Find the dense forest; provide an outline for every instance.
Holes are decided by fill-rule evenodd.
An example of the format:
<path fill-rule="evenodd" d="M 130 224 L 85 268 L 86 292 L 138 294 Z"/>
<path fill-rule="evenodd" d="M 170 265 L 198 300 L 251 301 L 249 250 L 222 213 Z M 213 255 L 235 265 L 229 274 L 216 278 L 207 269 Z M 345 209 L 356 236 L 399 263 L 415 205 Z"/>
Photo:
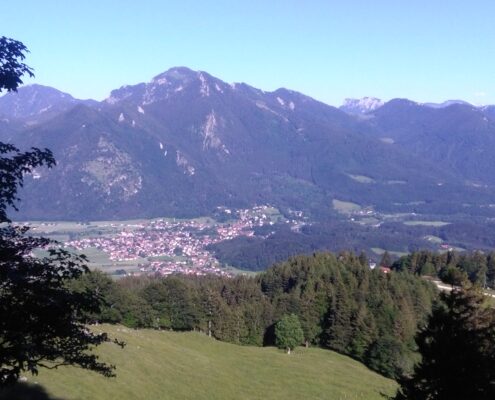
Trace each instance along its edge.
<path fill-rule="evenodd" d="M 279 224 L 257 228 L 254 237 L 248 237 L 242 236 L 210 245 L 209 248 L 220 262 L 246 270 L 261 271 L 296 254 L 310 254 L 316 251 L 330 251 L 335 252 L 344 249 L 355 251 L 366 250 L 369 256 L 379 260 L 380 256 L 373 253 L 372 248 L 380 248 L 409 253 L 424 249 L 433 251 L 439 249 L 439 245 L 427 240 L 430 235 L 436 236 L 450 247 L 457 247 L 471 249 L 481 249 L 488 251 L 495 247 L 495 225 L 474 219 L 470 221 L 456 221 L 440 227 L 424 226 L 411 226 L 398 222 L 386 222 L 377 227 L 353 223 L 337 218 L 329 218 L 315 223 L 311 223 L 303 226 L 297 231 L 292 230 L 285 224 Z"/>
<path fill-rule="evenodd" d="M 426 251 L 418 251 L 403 257 L 393 263 L 392 268 L 398 271 L 407 271 L 419 275 L 437 277 L 448 283 L 459 285 L 464 281 L 469 281 L 479 286 L 487 288 L 495 289 L 495 252 L 485 253 L 478 251 L 467 253 L 448 252 L 444 253 L 438 253 Z"/>
<path fill-rule="evenodd" d="M 367 258 L 346 252 L 337 256 L 329 253 L 293 257 L 254 277 L 239 276 L 234 279 L 212 276 L 127 277 L 114 282 L 104 273 L 94 272 L 77 281 L 75 289 L 97 291 L 105 299 L 105 306 L 99 314 L 91 316 L 94 322 L 121 323 L 130 327 L 181 330 L 199 330 L 220 340 L 239 344 L 263 346 L 274 344 L 275 323 L 286 315 L 294 314 L 299 318 L 304 334 L 304 344 L 325 347 L 351 356 L 386 376 L 395 377 L 411 370 L 416 359 L 414 337 L 419 326 L 424 325 L 437 294 L 432 284 L 406 271 L 386 273 L 369 269 Z"/>

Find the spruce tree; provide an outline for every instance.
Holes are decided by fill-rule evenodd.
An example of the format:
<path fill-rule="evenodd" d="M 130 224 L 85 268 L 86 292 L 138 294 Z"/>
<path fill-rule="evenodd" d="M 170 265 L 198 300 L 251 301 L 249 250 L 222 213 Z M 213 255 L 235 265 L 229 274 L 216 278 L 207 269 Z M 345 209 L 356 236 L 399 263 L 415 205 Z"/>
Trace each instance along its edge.
<path fill-rule="evenodd" d="M 392 265 L 392 259 L 388 251 L 385 251 L 382 256 L 380 263 L 380 266 L 387 267 L 391 267 Z"/>
<path fill-rule="evenodd" d="M 419 400 L 448 400 L 455 399 L 486 400 L 495 398 L 495 311 L 487 305 L 486 298 L 479 290 L 462 288 L 442 295 L 443 302 L 435 308 L 425 329 L 419 333 L 416 340 L 422 359 L 416 366 L 412 375 L 399 378 L 400 388 L 394 400 L 414 399 Z"/>
<path fill-rule="evenodd" d="M 339 281 L 336 285 L 336 291 L 327 313 L 326 324 L 326 328 L 324 332 L 324 345 L 339 352 L 347 352 L 352 333 L 351 328 L 351 317 L 353 309 L 352 304 L 352 300 L 346 286 Z"/>

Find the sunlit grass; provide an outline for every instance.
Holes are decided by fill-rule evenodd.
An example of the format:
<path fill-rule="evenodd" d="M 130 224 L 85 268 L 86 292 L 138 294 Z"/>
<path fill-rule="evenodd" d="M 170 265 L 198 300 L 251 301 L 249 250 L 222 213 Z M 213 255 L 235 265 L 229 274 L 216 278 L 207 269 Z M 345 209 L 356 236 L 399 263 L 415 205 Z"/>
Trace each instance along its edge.
<path fill-rule="evenodd" d="M 66 367 L 48 371 L 44 369 L 38 377 L 29 378 L 29 382 L 38 381 L 54 396 L 68 400 L 83 399 L 134 399 L 328 399 L 383 399 L 380 393 L 393 394 L 396 387 L 396 383 L 369 370 L 361 364 L 349 358 L 330 351 L 313 348 L 299 348 L 290 355 L 275 348 L 264 348 L 233 345 L 217 341 L 200 333 L 180 333 L 145 330 L 133 330 L 118 326 L 104 326 L 97 327 L 126 342 L 124 350 L 115 345 L 107 344 L 100 350 L 103 359 L 117 365 L 117 378 L 107 379 L 93 373 L 74 368 Z"/>

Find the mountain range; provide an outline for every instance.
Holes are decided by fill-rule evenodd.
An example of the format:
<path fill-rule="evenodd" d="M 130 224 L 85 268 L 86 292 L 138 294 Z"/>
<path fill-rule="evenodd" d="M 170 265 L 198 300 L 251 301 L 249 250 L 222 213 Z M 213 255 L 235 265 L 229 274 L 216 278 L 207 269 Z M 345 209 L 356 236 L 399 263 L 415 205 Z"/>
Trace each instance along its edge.
<path fill-rule="evenodd" d="M 205 72 L 176 67 L 156 76 L 150 82 L 118 88 L 104 101 L 78 100 L 53 88 L 37 85 L 23 87 L 0 98 L 0 140 L 10 142 L 25 150 L 31 146 L 51 148 L 59 165 L 50 170 L 40 169 L 28 176 L 21 194 L 22 202 L 18 218 L 86 220 L 168 216 L 185 217 L 210 214 L 219 206 L 246 207 L 258 204 L 272 204 L 283 210 L 301 210 L 316 218 L 336 214 L 331 202 L 335 199 L 390 213 L 493 215 L 492 203 L 495 192 L 495 158 L 491 155 L 495 145 L 495 106 L 479 108 L 459 101 L 442 105 L 420 104 L 404 99 L 395 99 L 385 103 L 377 99 L 347 100 L 340 110 L 300 93 L 282 88 L 272 92 L 266 92 L 243 83 L 229 84 Z"/>

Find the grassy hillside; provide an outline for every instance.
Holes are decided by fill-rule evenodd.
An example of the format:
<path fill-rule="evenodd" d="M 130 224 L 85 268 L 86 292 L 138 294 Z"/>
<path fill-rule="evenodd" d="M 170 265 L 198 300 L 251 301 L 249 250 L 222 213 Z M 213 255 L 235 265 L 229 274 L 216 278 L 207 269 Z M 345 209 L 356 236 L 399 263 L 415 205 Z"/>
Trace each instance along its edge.
<path fill-rule="evenodd" d="M 39 382 L 55 397 L 66 400 L 85 399 L 117 399 L 121 400 L 132 399 L 285 399 L 367 399 L 383 399 L 379 393 L 392 394 L 396 386 L 394 382 L 372 372 L 361 364 L 347 357 L 326 350 L 299 348 L 290 356 L 274 348 L 245 347 L 220 342 L 198 333 L 178 333 L 141 330 L 132 330 L 117 326 L 104 326 L 105 331 L 126 342 L 127 346 L 123 350 L 114 345 L 106 345 L 101 351 L 103 358 L 117 365 L 117 378 L 109 379 L 78 369 L 67 367 L 52 371 L 43 370 L 38 377 L 28 377 L 29 382 Z"/>

